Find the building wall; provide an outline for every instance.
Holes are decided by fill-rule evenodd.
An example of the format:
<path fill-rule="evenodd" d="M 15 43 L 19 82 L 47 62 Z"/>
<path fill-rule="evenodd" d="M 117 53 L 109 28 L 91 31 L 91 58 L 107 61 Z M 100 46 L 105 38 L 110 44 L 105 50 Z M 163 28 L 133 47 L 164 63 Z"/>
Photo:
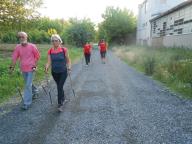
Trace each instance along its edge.
<path fill-rule="evenodd" d="M 159 14 L 164 12 L 181 3 L 182 2 L 186 1 L 184 0 L 146 0 L 141 4 L 139 5 L 139 9 L 137 25 L 137 44 L 145 45 L 143 44 L 151 45 L 151 27 L 150 20 L 155 17 L 159 15 Z"/>
<path fill-rule="evenodd" d="M 152 29 L 151 31 L 152 35 L 152 46 L 156 46 L 175 47 L 173 46 L 180 47 L 182 46 L 187 47 L 191 47 L 192 45 L 190 44 L 192 39 L 192 4 L 191 4 L 174 12 L 164 16 L 156 20 L 151 23 Z M 155 43 L 161 36 L 162 38 L 160 39 L 163 39 L 161 44 L 159 43 L 155 44 Z"/>
<path fill-rule="evenodd" d="M 191 43 L 192 39 L 192 33 L 188 34 L 177 35 L 171 36 L 167 36 L 163 38 L 163 46 L 166 47 L 184 47 L 192 49 L 192 41 Z"/>

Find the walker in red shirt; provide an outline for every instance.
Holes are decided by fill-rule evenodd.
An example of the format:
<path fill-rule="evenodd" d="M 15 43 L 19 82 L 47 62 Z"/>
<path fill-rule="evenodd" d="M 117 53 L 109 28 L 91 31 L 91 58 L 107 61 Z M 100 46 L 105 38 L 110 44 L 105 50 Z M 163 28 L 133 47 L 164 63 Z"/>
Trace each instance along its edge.
<path fill-rule="evenodd" d="M 105 64 L 106 60 L 106 59 L 107 45 L 105 41 L 103 40 L 101 40 L 98 45 L 100 52 L 102 63 Z"/>
<path fill-rule="evenodd" d="M 83 50 L 85 58 L 86 66 L 87 64 L 87 67 L 90 62 L 90 60 L 92 48 L 91 44 L 88 43 L 88 42 L 83 46 Z"/>

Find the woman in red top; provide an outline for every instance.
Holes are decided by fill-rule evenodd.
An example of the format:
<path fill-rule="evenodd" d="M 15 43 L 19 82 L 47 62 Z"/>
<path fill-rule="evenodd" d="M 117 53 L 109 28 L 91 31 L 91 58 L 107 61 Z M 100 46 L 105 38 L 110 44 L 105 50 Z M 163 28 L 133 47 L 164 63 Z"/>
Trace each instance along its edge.
<path fill-rule="evenodd" d="M 58 97 L 58 110 L 61 111 L 62 111 L 62 106 L 65 100 L 63 87 L 66 79 L 67 77 L 67 71 L 68 73 L 71 69 L 71 65 L 68 53 L 67 48 L 62 47 L 61 45 L 62 41 L 59 35 L 55 34 L 51 36 L 51 40 L 53 45 L 53 47 L 48 50 L 48 58 L 47 63 L 45 68 L 46 74 L 51 64 L 51 71 L 53 78 L 55 81 L 57 85 Z"/>
<path fill-rule="evenodd" d="M 98 45 L 100 52 L 102 63 L 105 64 L 106 60 L 106 59 L 107 45 L 105 41 L 103 39 L 101 40 L 100 41 Z"/>
<path fill-rule="evenodd" d="M 92 49 L 91 45 L 87 42 L 83 47 L 83 50 L 85 58 L 86 66 L 87 64 L 87 67 L 90 62 L 91 53 Z"/>

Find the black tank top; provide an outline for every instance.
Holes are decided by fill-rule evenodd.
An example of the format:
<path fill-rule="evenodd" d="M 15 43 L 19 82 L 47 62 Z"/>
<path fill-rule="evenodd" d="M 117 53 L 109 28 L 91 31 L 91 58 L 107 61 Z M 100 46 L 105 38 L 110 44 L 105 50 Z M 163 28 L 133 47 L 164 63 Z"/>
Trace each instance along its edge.
<path fill-rule="evenodd" d="M 57 73 L 61 73 L 66 71 L 67 70 L 66 63 L 66 59 L 64 50 L 62 47 L 62 52 L 56 53 L 51 53 L 50 51 L 51 60 L 51 64 L 52 72 Z"/>

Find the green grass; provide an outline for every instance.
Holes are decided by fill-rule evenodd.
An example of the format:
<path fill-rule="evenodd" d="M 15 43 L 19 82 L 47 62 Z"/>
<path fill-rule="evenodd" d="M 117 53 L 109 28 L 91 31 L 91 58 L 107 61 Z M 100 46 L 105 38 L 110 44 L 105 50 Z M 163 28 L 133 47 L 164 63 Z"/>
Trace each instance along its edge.
<path fill-rule="evenodd" d="M 11 62 L 11 54 L 12 53 L 8 52 L 8 54 L 1 53 L 1 51 L 0 50 L 1 55 L 0 56 L 0 103 L 1 103 L 12 97 L 17 92 L 16 90 L 16 86 L 23 88 L 23 79 L 20 73 L 18 62 L 14 73 L 11 75 L 9 75 L 8 70 L 8 68 Z M 38 84 L 43 80 L 45 75 L 44 72 L 44 67 L 47 60 L 47 52 L 50 47 L 50 45 L 37 45 L 38 49 L 39 48 L 41 55 L 41 57 L 38 63 L 38 68 L 36 73 L 34 83 Z M 70 57 L 72 62 L 73 63 L 77 62 L 80 58 L 82 54 L 81 51 L 81 49 L 69 46 L 68 48 Z M 4 44 L 2 48 L 2 44 L 0 47 L 0 48 L 5 49 L 7 48 L 10 52 L 11 48 L 13 50 L 15 45 Z M 5 55 L 7 56 L 4 56 Z"/>
<path fill-rule="evenodd" d="M 130 65 L 134 67 L 138 70 L 143 72 L 147 75 L 151 76 L 155 79 L 160 81 L 173 90 L 180 93 L 181 94 L 185 97 L 188 98 L 192 98 L 192 50 L 187 49 L 175 48 L 155 48 L 132 46 L 120 46 L 122 47 L 118 47 L 114 48 L 115 53 L 123 60 Z"/>

